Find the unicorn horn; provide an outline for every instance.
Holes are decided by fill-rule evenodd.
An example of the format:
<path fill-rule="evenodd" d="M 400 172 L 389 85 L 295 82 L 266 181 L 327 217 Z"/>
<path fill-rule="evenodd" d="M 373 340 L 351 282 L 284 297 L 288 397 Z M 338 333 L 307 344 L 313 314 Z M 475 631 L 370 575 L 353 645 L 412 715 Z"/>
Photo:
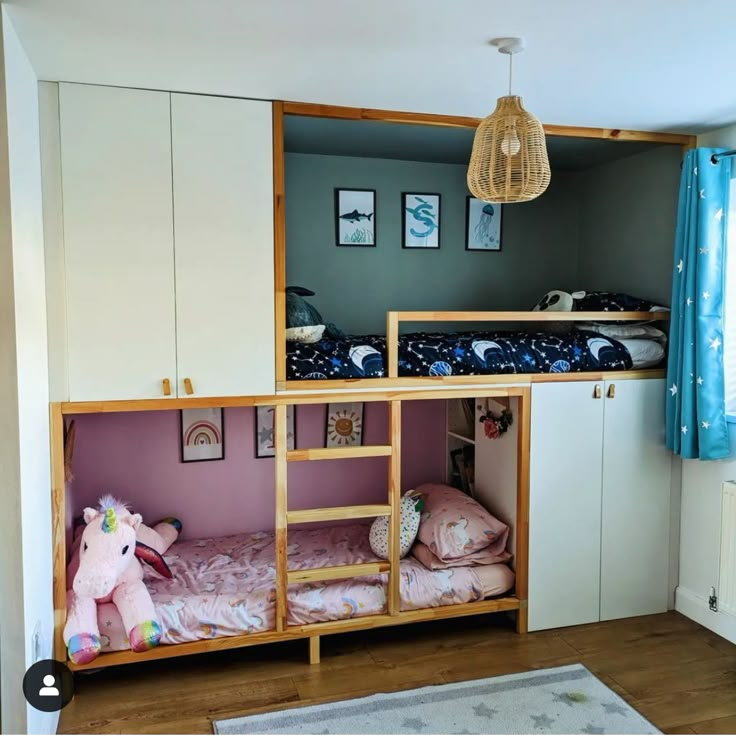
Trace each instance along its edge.
<path fill-rule="evenodd" d="M 111 506 L 107 508 L 105 513 L 102 525 L 102 532 L 107 533 L 116 532 L 118 524 L 114 508 Z"/>

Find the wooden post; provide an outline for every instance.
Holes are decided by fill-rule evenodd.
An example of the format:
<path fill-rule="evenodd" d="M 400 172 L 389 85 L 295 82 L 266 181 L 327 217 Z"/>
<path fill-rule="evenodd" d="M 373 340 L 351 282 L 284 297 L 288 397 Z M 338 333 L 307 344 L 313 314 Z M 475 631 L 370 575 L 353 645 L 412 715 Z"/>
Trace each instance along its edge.
<path fill-rule="evenodd" d="M 528 628 L 528 564 L 530 469 L 531 398 L 531 388 L 524 388 L 518 399 L 517 419 L 519 424 L 518 439 L 516 539 L 516 553 L 515 557 L 516 573 L 516 594 L 521 603 L 517 616 L 517 633 L 526 633 Z"/>
<path fill-rule="evenodd" d="M 310 665 L 319 664 L 321 659 L 320 654 L 320 639 L 319 635 L 309 636 L 309 661 Z"/>
<path fill-rule="evenodd" d="M 285 235 L 285 177 L 284 154 L 284 111 L 283 102 L 273 102 L 273 177 L 274 187 L 273 201 L 274 223 L 274 273 L 275 295 L 275 335 L 276 339 L 275 352 L 276 363 L 275 368 L 277 390 L 285 389 L 286 373 L 286 348 L 285 331 L 286 327 L 285 294 L 286 279 L 285 266 L 286 262 Z"/>
<path fill-rule="evenodd" d="M 389 403 L 389 441 L 393 450 L 389 459 L 389 501 L 392 511 L 389 521 L 389 557 L 390 567 L 388 591 L 388 610 L 390 615 L 396 615 L 401 611 L 400 592 L 400 513 L 401 491 L 401 401 L 392 399 Z"/>
<path fill-rule="evenodd" d="M 399 327 L 399 319 L 398 312 L 389 311 L 387 314 L 387 330 L 386 345 L 388 372 L 388 378 L 394 378 L 398 377 L 398 349 Z"/>
<path fill-rule="evenodd" d="M 66 530 L 64 446 L 64 419 L 60 403 L 53 403 L 50 407 L 51 482 L 51 502 L 53 565 L 53 589 L 54 631 L 53 654 L 57 661 L 65 662 L 67 657 L 63 634 L 66 618 Z"/>
<path fill-rule="evenodd" d="M 276 630 L 283 631 L 286 627 L 288 575 L 287 543 L 287 406 L 283 404 L 277 404 L 274 409 L 275 469 L 275 505 L 276 509 L 275 518 L 276 589 Z"/>

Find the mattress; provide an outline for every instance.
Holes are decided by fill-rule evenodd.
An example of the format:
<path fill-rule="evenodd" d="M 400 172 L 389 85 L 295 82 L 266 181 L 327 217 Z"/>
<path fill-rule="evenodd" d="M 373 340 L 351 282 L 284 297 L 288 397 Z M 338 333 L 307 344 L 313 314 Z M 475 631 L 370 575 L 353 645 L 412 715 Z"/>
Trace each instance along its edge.
<path fill-rule="evenodd" d="M 573 329 L 564 333 L 495 332 L 433 333 L 417 333 L 401 335 L 399 339 L 399 376 L 499 375 L 524 373 L 575 372 L 631 369 L 633 365 L 630 353 L 621 342 L 601 334 Z M 336 340 L 324 338 L 315 344 L 287 342 L 287 378 L 298 380 L 373 378 L 387 376 L 385 337 L 369 336 L 348 336 Z"/>
<path fill-rule="evenodd" d="M 146 566 L 145 581 L 153 600 L 163 634 L 162 643 L 169 644 L 266 631 L 275 627 L 275 561 L 273 533 L 254 533 L 176 542 L 164 556 L 174 577 L 168 581 Z M 504 564 L 430 571 L 411 556 L 401 561 L 400 593 L 402 609 L 408 610 L 471 602 L 507 593 L 513 587 L 514 573 Z M 345 580 L 289 585 L 287 619 L 290 626 L 385 613 L 387 573 Z M 288 549 L 289 570 L 377 561 L 368 544 L 369 523 L 290 531 Z M 102 604 L 97 608 L 103 651 L 123 650 L 129 646 L 117 609 L 111 604 Z"/>

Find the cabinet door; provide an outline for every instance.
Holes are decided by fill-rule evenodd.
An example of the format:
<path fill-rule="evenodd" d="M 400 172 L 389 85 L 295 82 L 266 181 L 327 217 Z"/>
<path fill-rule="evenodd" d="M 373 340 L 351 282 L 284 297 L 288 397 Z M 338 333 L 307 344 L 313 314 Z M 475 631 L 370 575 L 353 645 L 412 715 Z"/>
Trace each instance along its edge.
<path fill-rule="evenodd" d="M 271 103 L 216 97 L 172 94 L 172 124 L 177 324 L 178 396 L 185 396 L 183 379 L 191 379 L 195 397 L 267 394 L 275 392 L 273 196 Z"/>
<path fill-rule="evenodd" d="M 162 379 L 175 379 L 176 359 L 170 127 L 170 101 L 168 93 L 61 83 L 59 87 L 59 105 L 67 301 L 69 393 L 72 401 L 154 398 L 162 396 Z"/>
<path fill-rule="evenodd" d="M 540 383 L 532 387 L 530 480 L 528 621 L 530 631 L 599 621 L 599 603 L 602 455 L 604 400 L 598 396 L 603 388 L 600 382 Z"/>
<path fill-rule="evenodd" d="M 665 388 L 664 380 L 610 380 L 606 385 L 603 468 L 601 583 L 601 619 L 606 620 L 667 611 L 668 599 L 671 455 L 665 448 L 664 428 Z"/>

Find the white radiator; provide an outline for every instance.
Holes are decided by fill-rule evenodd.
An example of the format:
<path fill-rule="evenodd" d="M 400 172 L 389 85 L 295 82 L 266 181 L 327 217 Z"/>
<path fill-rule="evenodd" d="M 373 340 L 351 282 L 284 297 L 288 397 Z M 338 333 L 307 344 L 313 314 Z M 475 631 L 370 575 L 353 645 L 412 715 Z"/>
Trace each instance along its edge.
<path fill-rule="evenodd" d="M 718 594 L 718 610 L 736 616 L 736 482 L 729 481 L 722 484 L 722 506 L 720 564 Z"/>

